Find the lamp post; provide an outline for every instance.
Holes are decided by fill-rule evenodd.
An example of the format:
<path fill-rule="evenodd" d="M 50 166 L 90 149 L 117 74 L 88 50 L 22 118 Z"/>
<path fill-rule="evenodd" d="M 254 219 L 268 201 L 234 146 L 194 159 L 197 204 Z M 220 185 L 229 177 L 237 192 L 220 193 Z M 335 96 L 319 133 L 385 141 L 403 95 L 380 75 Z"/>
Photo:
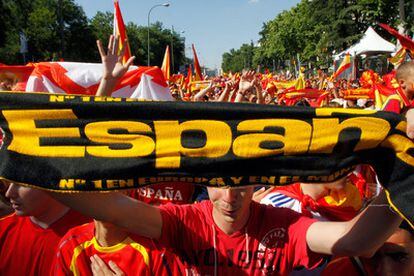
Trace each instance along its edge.
<path fill-rule="evenodd" d="M 148 44 L 147 51 L 148 49 L 147 58 L 147 65 L 150 66 L 150 16 L 151 12 L 154 8 L 162 6 L 165 7 L 169 7 L 170 5 L 169 3 L 165 3 L 163 4 L 159 4 L 152 6 L 148 13 L 148 38 Z"/>

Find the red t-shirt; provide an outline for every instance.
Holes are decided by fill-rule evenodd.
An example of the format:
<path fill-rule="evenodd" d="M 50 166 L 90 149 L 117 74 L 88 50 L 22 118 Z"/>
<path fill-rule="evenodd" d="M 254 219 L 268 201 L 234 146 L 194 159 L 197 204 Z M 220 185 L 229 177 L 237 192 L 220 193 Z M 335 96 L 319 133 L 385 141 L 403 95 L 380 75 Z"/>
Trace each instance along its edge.
<path fill-rule="evenodd" d="M 276 208 L 252 202 L 250 208 L 250 216 L 245 228 L 231 235 L 225 234 L 215 223 L 212 216 L 212 203 L 208 200 L 195 204 L 178 206 L 174 205 L 165 205 L 160 207 L 163 223 L 160 243 L 165 246 L 174 250 L 186 267 L 188 273 L 199 273 L 203 275 L 286 275 L 296 267 L 305 267 L 311 269 L 317 267 L 323 259 L 321 255 L 311 252 L 306 243 L 306 233 L 309 227 L 315 220 L 301 215 L 289 209 L 283 208 Z"/>
<path fill-rule="evenodd" d="M 338 257 L 329 262 L 322 272 L 321 271 L 321 276 L 341 275 L 354 276 L 358 276 L 362 275 L 369 276 L 373 276 L 377 275 L 374 267 L 370 265 L 361 258 L 360 261 L 360 266 L 354 261 L 352 261 L 351 257 Z"/>
<path fill-rule="evenodd" d="M 44 229 L 33 223 L 29 217 L 23 217 L 12 214 L 0 220 L 0 275 L 26 276 L 31 275 L 50 275 L 51 264 L 55 254 L 58 243 L 70 228 L 84 223 L 91 220 L 74 211 L 70 210 L 67 214 L 55 222 L 49 228 Z"/>
<path fill-rule="evenodd" d="M 119 244 L 109 247 L 101 247 L 94 236 L 95 226 L 93 222 L 72 229 L 63 237 L 59 244 L 58 250 L 53 263 L 53 271 L 52 275 L 92 275 L 90 257 L 96 254 L 106 263 L 112 261 L 127 275 L 178 275 L 181 269 L 176 258 L 170 253 L 164 250 L 158 249 L 154 241 L 143 237 L 132 235 Z"/>
<path fill-rule="evenodd" d="M 192 197 L 194 193 L 195 186 L 191 183 L 175 182 L 169 182 L 164 184 L 154 184 L 149 186 L 143 187 L 137 189 L 132 191 L 129 195 L 131 197 L 152 205 L 161 205 L 169 203 L 178 204 L 187 204 L 192 202 Z"/>
<path fill-rule="evenodd" d="M 382 111 L 386 111 L 393 112 L 399 114 L 400 114 L 403 107 L 403 105 L 401 101 L 398 97 L 398 95 L 392 95 L 394 96 L 390 96 L 383 105 L 381 109 Z"/>

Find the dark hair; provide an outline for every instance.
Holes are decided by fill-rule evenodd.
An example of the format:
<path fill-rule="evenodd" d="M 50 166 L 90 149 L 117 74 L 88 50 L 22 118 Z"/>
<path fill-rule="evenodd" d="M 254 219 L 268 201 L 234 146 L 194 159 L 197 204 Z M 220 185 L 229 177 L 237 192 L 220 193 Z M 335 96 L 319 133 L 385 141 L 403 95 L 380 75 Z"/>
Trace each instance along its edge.
<path fill-rule="evenodd" d="M 414 239 L 414 229 L 409 225 L 407 221 L 403 220 L 404 221 L 400 224 L 399 228 L 405 230 L 409 232 L 413 237 Z"/>

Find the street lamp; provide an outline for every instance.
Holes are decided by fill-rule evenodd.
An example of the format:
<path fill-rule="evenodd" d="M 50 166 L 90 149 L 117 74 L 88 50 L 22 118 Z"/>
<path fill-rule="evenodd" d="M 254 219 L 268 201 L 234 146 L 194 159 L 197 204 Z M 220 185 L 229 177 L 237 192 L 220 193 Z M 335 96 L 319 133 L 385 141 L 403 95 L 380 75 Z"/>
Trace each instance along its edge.
<path fill-rule="evenodd" d="M 170 3 L 166 3 L 162 4 L 159 4 L 152 6 L 148 13 L 148 44 L 147 51 L 148 49 L 147 61 L 147 65 L 150 66 L 150 14 L 153 9 L 157 7 L 163 6 L 164 7 L 169 7 L 170 5 Z"/>

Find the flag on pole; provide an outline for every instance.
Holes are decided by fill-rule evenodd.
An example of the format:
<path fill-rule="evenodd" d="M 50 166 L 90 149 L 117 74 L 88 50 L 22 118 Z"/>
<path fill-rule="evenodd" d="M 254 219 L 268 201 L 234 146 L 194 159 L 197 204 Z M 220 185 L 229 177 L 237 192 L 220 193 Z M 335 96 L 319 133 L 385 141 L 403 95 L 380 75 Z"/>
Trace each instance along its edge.
<path fill-rule="evenodd" d="M 193 81 L 192 70 L 191 64 L 189 64 L 188 69 L 187 76 L 185 80 L 185 85 L 188 92 L 191 92 L 191 82 Z"/>
<path fill-rule="evenodd" d="M 196 52 L 194 44 L 192 44 L 192 48 L 194 57 L 194 64 L 195 76 L 194 80 L 199 81 L 204 80 L 202 75 L 201 73 L 201 69 L 198 58 Z"/>
<path fill-rule="evenodd" d="M 342 62 L 337 70 L 332 77 L 332 79 L 336 79 L 338 77 L 348 69 L 351 67 L 351 60 L 350 55 L 351 54 L 347 53 L 344 58 Z"/>
<path fill-rule="evenodd" d="M 393 64 L 395 68 L 396 68 L 402 64 L 406 59 L 407 51 L 406 53 L 406 48 L 402 47 L 395 55 L 394 57 L 388 58 L 388 61 Z"/>
<path fill-rule="evenodd" d="M 124 45 L 124 43 L 127 38 L 127 34 L 121 11 L 119 5 L 119 0 L 114 0 L 114 17 L 113 30 L 113 34 L 115 37 L 119 36 L 120 38 L 119 47 L 118 51 L 119 51 L 124 47 L 125 47 L 125 53 L 124 54 L 123 59 L 123 63 L 126 63 L 129 58 L 131 57 L 131 53 L 129 45 L 129 42 L 127 41 L 125 46 Z"/>
<path fill-rule="evenodd" d="M 399 33 L 399 32 L 388 25 L 386 24 L 380 23 L 379 26 L 383 28 L 383 29 L 387 31 L 392 35 L 398 39 L 401 44 L 402 47 L 407 49 L 410 51 L 411 55 L 414 55 L 414 41 L 409 37 L 403 34 Z"/>
<path fill-rule="evenodd" d="M 170 78 L 170 58 L 169 45 L 167 45 L 161 69 L 163 73 L 166 80 L 168 81 Z"/>

